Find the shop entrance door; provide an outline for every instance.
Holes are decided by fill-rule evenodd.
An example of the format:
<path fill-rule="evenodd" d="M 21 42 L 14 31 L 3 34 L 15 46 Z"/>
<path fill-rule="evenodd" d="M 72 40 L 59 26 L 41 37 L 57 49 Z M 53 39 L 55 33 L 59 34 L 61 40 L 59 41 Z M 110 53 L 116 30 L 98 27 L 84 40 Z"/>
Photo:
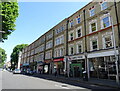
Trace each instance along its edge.
<path fill-rule="evenodd" d="M 71 68 L 73 76 L 74 77 L 81 77 L 82 75 L 82 65 L 80 64 L 71 64 Z"/>
<path fill-rule="evenodd" d="M 74 77 L 79 77 L 80 75 L 80 69 L 79 71 L 80 67 L 76 66 L 74 68 Z"/>

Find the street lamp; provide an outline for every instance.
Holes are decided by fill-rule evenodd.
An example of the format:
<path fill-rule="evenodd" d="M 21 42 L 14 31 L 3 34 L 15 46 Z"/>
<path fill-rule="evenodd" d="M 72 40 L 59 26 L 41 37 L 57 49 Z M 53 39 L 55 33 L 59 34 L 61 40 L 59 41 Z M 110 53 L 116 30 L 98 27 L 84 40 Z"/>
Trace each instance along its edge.
<path fill-rule="evenodd" d="M 111 16 L 110 15 L 110 19 L 112 26 L 112 36 L 114 48 L 115 60 L 116 60 L 115 65 L 116 63 L 116 73 L 117 73 L 116 77 L 116 81 L 119 85 L 119 74 L 118 63 L 118 59 L 116 47 L 115 38 L 114 29 L 113 20 Z"/>

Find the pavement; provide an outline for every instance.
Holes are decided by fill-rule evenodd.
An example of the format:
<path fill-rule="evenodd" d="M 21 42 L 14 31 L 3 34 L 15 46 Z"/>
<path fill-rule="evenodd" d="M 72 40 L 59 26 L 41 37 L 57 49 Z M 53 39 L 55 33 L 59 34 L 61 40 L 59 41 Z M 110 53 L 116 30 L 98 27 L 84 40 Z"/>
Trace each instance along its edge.
<path fill-rule="evenodd" d="M 120 83 L 119 86 L 116 82 L 116 81 L 104 79 L 91 78 L 87 81 L 85 81 L 81 78 L 65 77 L 66 76 L 57 76 L 55 77 L 54 75 L 42 74 L 35 74 L 32 76 L 36 77 L 48 79 L 58 81 L 66 82 L 71 83 L 75 83 L 75 82 L 87 84 L 95 85 L 107 87 L 113 88 L 120 89 Z"/>

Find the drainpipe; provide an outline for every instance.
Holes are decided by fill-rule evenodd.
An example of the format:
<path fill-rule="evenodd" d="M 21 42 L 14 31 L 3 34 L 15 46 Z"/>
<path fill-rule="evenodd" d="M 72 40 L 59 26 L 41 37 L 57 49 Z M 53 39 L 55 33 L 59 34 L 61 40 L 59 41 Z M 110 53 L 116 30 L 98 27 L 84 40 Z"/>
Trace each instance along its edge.
<path fill-rule="evenodd" d="M 86 80 L 87 78 L 88 80 L 89 76 L 88 64 L 87 51 L 87 40 L 86 31 L 87 33 L 86 28 L 86 13 L 85 15 L 86 11 L 84 8 L 83 12 L 84 18 L 84 27 L 85 39 L 85 46 L 84 44 L 85 48 L 85 54 L 84 52 L 85 58 L 85 70 L 87 74 L 86 73 L 87 77 Z"/>
<path fill-rule="evenodd" d="M 55 38 L 54 40 L 55 36 L 55 33 L 54 35 L 55 30 L 53 30 L 53 43 L 52 54 L 52 58 L 51 67 L 51 71 L 53 75 L 54 73 L 54 42 Z"/>
<path fill-rule="evenodd" d="M 66 49 L 65 62 L 66 66 L 65 69 L 67 73 L 67 77 L 69 77 L 70 63 L 69 65 L 68 54 L 68 31 L 69 19 L 67 19 L 66 30 Z"/>
<path fill-rule="evenodd" d="M 45 62 L 45 57 L 46 49 L 46 34 L 45 36 L 44 47 L 44 60 Z M 45 63 L 44 61 L 43 68 L 43 72 L 44 74 L 44 70 L 45 64 L 44 66 Z"/>

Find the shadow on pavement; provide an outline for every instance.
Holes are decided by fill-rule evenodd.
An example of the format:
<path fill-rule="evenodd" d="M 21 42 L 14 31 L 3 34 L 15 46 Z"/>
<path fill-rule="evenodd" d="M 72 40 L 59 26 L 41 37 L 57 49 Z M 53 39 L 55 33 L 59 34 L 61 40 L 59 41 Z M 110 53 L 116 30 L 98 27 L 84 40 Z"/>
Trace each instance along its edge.
<path fill-rule="evenodd" d="M 32 75 L 33 76 L 31 77 L 36 77 L 42 79 L 53 81 L 57 82 L 61 82 L 61 83 L 75 86 L 82 87 L 88 89 L 90 90 L 88 91 L 97 91 L 95 90 L 100 91 L 102 90 L 107 91 L 119 91 L 119 89 L 115 88 L 113 88 L 102 86 L 95 85 L 87 83 L 87 81 L 84 83 L 79 81 L 71 80 L 67 77 L 57 76 L 52 75 L 48 75 L 44 74 L 46 75 L 42 74 L 37 75 L 39 74 L 35 75 Z M 78 88 L 77 90 L 73 90 L 76 91 L 80 91 Z M 31 75 L 27 75 L 27 76 L 31 76 Z M 89 90 L 84 90 L 87 91 Z M 63 89 L 62 91 L 64 91 Z M 82 91 L 84 91 L 83 89 Z"/>

